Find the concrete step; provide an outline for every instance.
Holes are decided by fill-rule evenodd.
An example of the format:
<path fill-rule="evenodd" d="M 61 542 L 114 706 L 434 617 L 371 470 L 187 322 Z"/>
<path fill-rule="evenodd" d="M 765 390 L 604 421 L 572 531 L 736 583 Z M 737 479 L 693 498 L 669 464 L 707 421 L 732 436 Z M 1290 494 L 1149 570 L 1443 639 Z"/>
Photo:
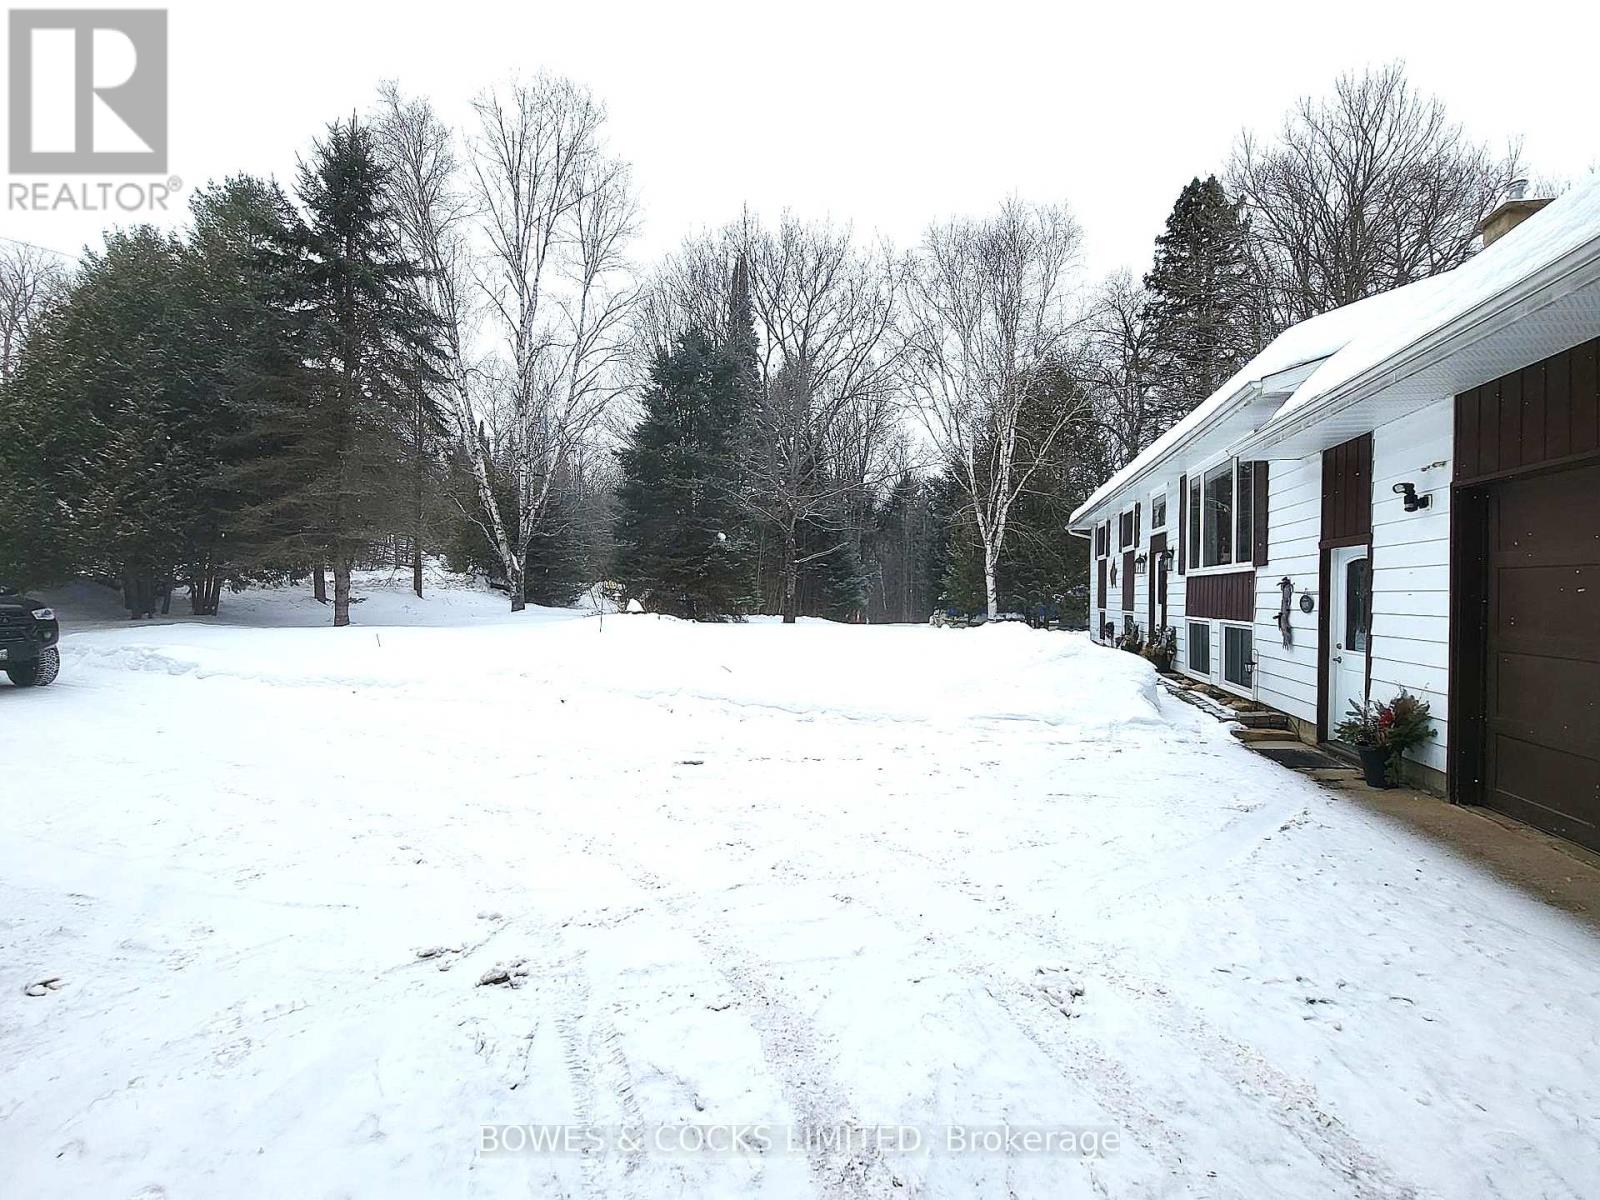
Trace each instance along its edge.
<path fill-rule="evenodd" d="M 1230 730 L 1234 737 L 1243 742 L 1251 744 L 1262 742 L 1283 742 L 1287 731 L 1279 728 L 1257 728 L 1246 726 L 1241 726 Z"/>
<path fill-rule="evenodd" d="M 1250 712 L 1238 712 L 1234 719 L 1250 729 L 1276 730 L 1283 731 L 1289 728 L 1288 718 L 1284 714 L 1263 710 Z"/>

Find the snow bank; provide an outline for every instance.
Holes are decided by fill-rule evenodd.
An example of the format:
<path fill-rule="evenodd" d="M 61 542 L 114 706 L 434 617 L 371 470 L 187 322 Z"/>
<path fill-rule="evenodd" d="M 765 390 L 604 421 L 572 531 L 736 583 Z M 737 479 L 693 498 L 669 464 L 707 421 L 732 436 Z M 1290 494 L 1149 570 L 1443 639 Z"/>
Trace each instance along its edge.
<path fill-rule="evenodd" d="M 1482 871 L 1243 750 L 1216 722 L 1157 693 L 1148 663 L 1075 636 L 1001 625 L 969 630 L 769 622 L 711 626 L 639 616 L 498 612 L 443 628 L 394 596 L 395 624 L 336 630 L 283 623 L 286 597 L 258 597 L 262 626 L 184 621 L 71 632 L 62 679 L 43 692 L 0 687 L 0 725 L 14 753 L 0 798 L 0 1177 L 16 1196 L 635 1197 L 1169 1197 L 1587 1197 L 1600 1166 L 1588 1116 L 1600 1107 L 1600 1047 L 1572 1032 L 1600 1027 L 1600 938 Z M 484 1122 L 618 1127 L 1063 1126 L 1118 1130 L 1122 1148 L 1096 1162 L 1051 1155 L 850 1153 L 483 1155 Z"/>

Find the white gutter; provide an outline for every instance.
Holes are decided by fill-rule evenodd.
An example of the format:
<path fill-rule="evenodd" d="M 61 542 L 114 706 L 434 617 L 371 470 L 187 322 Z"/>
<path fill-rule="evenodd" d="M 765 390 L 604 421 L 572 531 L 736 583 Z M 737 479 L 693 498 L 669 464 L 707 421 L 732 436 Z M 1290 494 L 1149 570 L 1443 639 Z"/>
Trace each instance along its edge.
<path fill-rule="evenodd" d="M 1400 384 L 1435 364 L 1563 298 L 1541 294 L 1571 280 L 1563 296 L 1600 281 L 1600 235 L 1575 250 L 1464 312 L 1290 414 L 1281 425 L 1271 420 L 1246 443 L 1246 449 L 1262 449 L 1306 431 L 1309 427 Z"/>

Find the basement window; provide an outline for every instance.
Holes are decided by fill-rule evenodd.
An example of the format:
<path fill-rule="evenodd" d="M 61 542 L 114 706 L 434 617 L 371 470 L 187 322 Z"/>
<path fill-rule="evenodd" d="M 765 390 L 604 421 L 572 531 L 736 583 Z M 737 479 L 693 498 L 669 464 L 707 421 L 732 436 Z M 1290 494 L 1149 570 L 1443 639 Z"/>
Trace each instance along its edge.
<path fill-rule="evenodd" d="M 1251 689 L 1253 685 L 1253 630 L 1247 626 L 1223 626 L 1223 678 L 1226 683 L 1242 689 Z"/>
<path fill-rule="evenodd" d="M 1187 663 L 1189 671 L 1208 677 L 1211 673 L 1210 640 L 1210 624 L 1206 622 L 1188 622 L 1187 627 Z"/>

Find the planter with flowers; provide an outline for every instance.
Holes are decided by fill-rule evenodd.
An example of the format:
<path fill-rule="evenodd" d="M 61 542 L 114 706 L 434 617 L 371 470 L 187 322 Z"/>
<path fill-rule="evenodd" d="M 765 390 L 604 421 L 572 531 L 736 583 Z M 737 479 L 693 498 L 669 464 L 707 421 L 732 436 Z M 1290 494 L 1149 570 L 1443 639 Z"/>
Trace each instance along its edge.
<path fill-rule="evenodd" d="M 1355 747 L 1360 755 L 1367 784 L 1374 787 L 1393 787 L 1400 781 L 1403 757 L 1407 751 L 1435 736 L 1428 702 L 1403 690 L 1387 703 L 1368 702 L 1360 705 L 1352 703 L 1349 716 L 1335 728 L 1335 738 Z"/>

